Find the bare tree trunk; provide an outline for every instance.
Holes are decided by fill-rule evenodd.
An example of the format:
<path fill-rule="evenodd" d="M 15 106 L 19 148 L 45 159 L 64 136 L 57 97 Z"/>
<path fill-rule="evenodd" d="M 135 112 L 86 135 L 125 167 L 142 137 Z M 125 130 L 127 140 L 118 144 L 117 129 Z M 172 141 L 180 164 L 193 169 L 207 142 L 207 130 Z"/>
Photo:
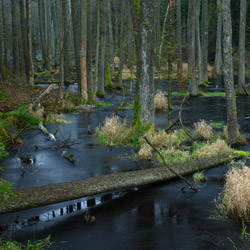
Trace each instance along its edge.
<path fill-rule="evenodd" d="M 27 32 L 27 24 L 25 15 L 24 10 L 24 0 L 19 0 L 20 14 L 21 31 L 22 45 L 23 51 L 22 49 L 24 61 L 25 67 L 25 73 L 27 81 L 28 81 L 29 71 L 28 59 L 28 55 Z"/>
<path fill-rule="evenodd" d="M 65 38 L 66 32 L 65 28 L 64 21 L 66 17 L 64 16 L 65 12 L 64 10 L 65 6 L 66 8 L 65 3 L 66 5 L 65 0 L 60 0 L 60 7 L 59 11 L 60 23 L 61 23 L 60 28 L 60 79 L 59 92 L 59 96 L 62 101 L 64 97 L 64 79 L 65 71 L 64 73 L 65 64 L 64 66 L 65 50 Z"/>
<path fill-rule="evenodd" d="M 140 0 L 141 30 L 140 34 L 141 36 L 141 41 L 140 56 L 141 66 L 139 82 L 139 88 L 140 94 L 139 93 L 140 100 L 139 98 L 140 110 L 140 123 L 142 126 L 146 126 L 154 124 L 154 2 L 150 0 Z"/>
<path fill-rule="evenodd" d="M 3 81 L 5 77 L 4 61 L 3 58 L 3 41 L 4 43 L 3 36 L 3 32 L 2 32 L 3 30 L 2 19 L 0 19 L 0 67 L 1 75 L 0 80 Z"/>
<path fill-rule="evenodd" d="M 81 78 L 81 93 L 84 99 L 87 100 L 88 100 L 88 87 L 86 74 L 86 49 L 87 25 L 87 0 L 81 0 L 81 7 L 80 5 L 81 11 L 80 16 L 81 20 L 80 21 L 81 26 L 80 37 L 80 45 L 81 43 L 80 50 L 80 60 L 81 72 L 80 70 Z"/>
<path fill-rule="evenodd" d="M 223 63 L 222 58 L 222 0 L 217 0 L 217 28 L 216 43 L 216 47 L 215 64 L 215 72 L 217 76 L 221 74 L 222 67 Z"/>
<path fill-rule="evenodd" d="M 224 79 L 226 95 L 227 117 L 227 130 L 228 142 L 231 144 L 236 144 L 237 138 L 237 113 L 235 100 L 234 95 L 234 86 L 233 71 L 232 48 L 232 26 L 231 21 L 230 0 L 223 0 L 222 3 L 223 30 L 223 45 L 224 67 Z"/>
<path fill-rule="evenodd" d="M 195 6 L 196 0 L 191 0 L 189 1 L 188 20 L 188 61 L 189 87 L 190 85 L 189 90 L 191 96 L 197 96 L 198 94 L 198 89 L 196 81 L 195 62 Z"/>
<path fill-rule="evenodd" d="M 27 24 L 27 34 L 28 52 L 28 81 L 29 85 L 33 85 L 34 83 L 34 76 L 33 65 L 32 50 L 32 46 L 31 29 L 31 0 L 26 0 L 26 6 Z"/>
<path fill-rule="evenodd" d="M 87 5 L 87 52 L 86 64 L 87 82 L 88 96 L 89 100 L 94 102 L 95 100 L 95 90 L 93 85 L 92 72 L 92 45 L 93 41 L 92 36 L 93 32 L 92 23 L 92 0 L 88 0 Z"/>
<path fill-rule="evenodd" d="M 64 70 L 63 68 L 64 74 L 64 80 L 65 82 L 69 82 L 70 80 L 70 62 L 69 43 L 69 32 L 70 26 L 69 22 L 68 5 L 68 0 L 63 0 L 61 4 L 62 4 L 61 9 L 62 7 L 62 14 L 63 18 L 61 20 L 62 23 L 61 24 L 63 32 L 63 34 L 61 34 L 61 38 L 63 39 L 63 60 Z"/>
<path fill-rule="evenodd" d="M 196 19 L 195 23 L 196 29 L 195 27 L 196 40 L 197 60 L 198 78 L 198 84 L 201 85 L 203 84 L 203 73 L 202 56 L 201 46 L 200 37 L 200 5 L 201 1 L 200 0 L 196 0 Z"/>
<path fill-rule="evenodd" d="M 107 0 L 107 4 L 108 22 L 108 28 L 109 40 L 109 64 L 111 65 L 110 70 L 111 77 L 113 75 L 115 70 L 114 69 L 114 46 L 113 31 L 113 27 L 111 14 L 112 14 L 111 4 L 111 0 Z M 124 2 L 123 0 L 121 4 Z M 123 25 L 123 23 L 120 24 Z M 116 25 L 118 25 L 117 23 Z"/>
<path fill-rule="evenodd" d="M 176 0 L 176 4 L 177 20 L 177 82 L 178 92 L 184 92 L 184 86 L 182 74 L 183 69 L 182 64 L 182 30 L 181 11 L 181 0 Z"/>
<path fill-rule="evenodd" d="M 5 13 L 4 0 L 0 0 L 2 1 L 2 18 L 3 34 L 3 39 L 4 55 L 4 60 L 3 58 L 4 64 L 3 62 L 4 68 L 3 68 L 4 70 L 4 76 L 3 80 L 6 80 L 8 77 L 8 68 L 7 51 L 7 31 L 6 24 Z"/>
<path fill-rule="evenodd" d="M 17 0 L 11 0 L 11 5 L 12 23 L 12 44 L 13 62 L 13 70 L 14 74 L 18 77 L 20 76 L 19 59 L 18 39 L 18 33 L 19 35 L 18 28 L 18 23 L 17 6 Z"/>
<path fill-rule="evenodd" d="M 95 63 L 95 89 L 96 87 L 98 82 L 98 73 L 99 69 L 98 71 L 99 56 L 100 40 L 100 1 L 98 0 L 96 0 L 97 15 L 96 20 L 96 46 Z M 95 90 L 96 93 L 96 88 Z"/>
<path fill-rule="evenodd" d="M 247 92 L 245 90 L 245 47 L 246 31 L 245 33 L 246 27 L 246 12 L 247 8 L 246 4 L 246 0 L 241 0 L 240 3 L 240 18 L 239 37 L 239 66 L 238 85 L 238 89 L 237 89 L 239 94 L 247 94 Z"/>
<path fill-rule="evenodd" d="M 46 25 L 45 24 L 45 4 L 43 0 L 38 0 L 38 5 L 39 17 L 39 21 L 40 37 L 41 45 L 42 49 L 43 61 L 44 68 L 48 70 L 49 68 L 49 60 L 47 50 L 46 38 L 45 29 Z"/>
<path fill-rule="evenodd" d="M 119 82 L 122 83 L 122 76 L 124 61 L 124 32 L 124 27 L 125 5 L 124 0 L 121 4 L 120 25 L 120 37 L 119 42 L 120 40 L 119 53 L 119 73 L 120 71 L 119 78 Z"/>
<path fill-rule="evenodd" d="M 203 80 L 206 84 L 208 81 L 208 0 L 203 0 L 202 3 L 202 48 L 203 66 L 203 76 L 204 80 Z"/>
<path fill-rule="evenodd" d="M 79 12 L 77 8 L 77 1 L 75 0 L 71 0 L 71 11 L 73 26 L 73 34 L 74 46 L 74 50 L 76 66 L 77 77 L 78 87 L 79 92 L 82 94 L 82 93 L 84 86 L 82 86 L 81 77 L 81 70 L 80 53 L 81 49 L 80 32 L 80 28 L 78 23 L 79 17 Z"/>

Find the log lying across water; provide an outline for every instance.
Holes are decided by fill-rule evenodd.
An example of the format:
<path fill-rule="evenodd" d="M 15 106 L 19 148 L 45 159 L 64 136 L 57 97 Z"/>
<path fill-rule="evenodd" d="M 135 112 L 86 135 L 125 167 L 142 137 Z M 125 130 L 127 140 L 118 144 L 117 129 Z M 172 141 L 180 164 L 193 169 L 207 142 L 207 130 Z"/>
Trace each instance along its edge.
<path fill-rule="evenodd" d="M 110 192 L 121 189 L 142 186 L 170 180 L 177 177 L 166 167 L 159 167 L 143 170 L 133 171 L 111 174 L 103 176 L 68 182 L 36 187 L 18 190 L 14 191 L 19 194 L 19 197 L 14 199 L 10 204 L 6 205 L 0 204 L 0 214 L 38 207 L 51 204 L 72 200 L 98 194 L 106 192 Z M 241 159 L 242 154 L 236 153 L 229 153 L 205 159 L 195 161 L 191 161 L 186 163 L 173 166 L 176 172 L 183 176 L 224 164 L 231 160 Z"/>

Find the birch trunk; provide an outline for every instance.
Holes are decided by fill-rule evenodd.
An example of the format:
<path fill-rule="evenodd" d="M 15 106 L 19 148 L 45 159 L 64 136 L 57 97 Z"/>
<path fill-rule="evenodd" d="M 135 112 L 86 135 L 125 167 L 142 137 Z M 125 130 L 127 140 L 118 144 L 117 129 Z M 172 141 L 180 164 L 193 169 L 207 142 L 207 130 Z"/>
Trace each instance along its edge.
<path fill-rule="evenodd" d="M 140 125 L 145 126 L 154 125 L 154 2 L 150 0 L 141 0 L 140 3 L 141 28 L 140 31 L 141 39 L 140 56 L 141 66 L 139 82 L 139 88 L 140 94 L 139 92 L 140 118 Z"/>
<path fill-rule="evenodd" d="M 234 96 L 234 82 L 233 75 L 232 44 L 232 26 L 231 21 L 230 0 L 223 0 L 222 3 L 223 30 L 223 45 L 224 67 L 224 79 L 226 95 L 227 118 L 227 132 L 228 142 L 233 145 L 236 144 L 237 138 L 237 115 L 236 104 Z"/>

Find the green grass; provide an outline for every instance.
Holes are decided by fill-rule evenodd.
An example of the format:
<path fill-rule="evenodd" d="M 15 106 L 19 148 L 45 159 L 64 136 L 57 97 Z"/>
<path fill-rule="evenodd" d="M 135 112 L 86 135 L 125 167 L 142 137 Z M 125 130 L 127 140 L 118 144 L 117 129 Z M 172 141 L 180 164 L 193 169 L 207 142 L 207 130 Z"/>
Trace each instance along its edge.
<path fill-rule="evenodd" d="M 49 249 L 53 243 L 50 242 L 50 234 L 47 238 L 40 240 L 34 241 L 34 242 L 30 240 L 25 245 L 21 243 L 16 241 L 6 240 L 0 240 L 0 249 L 5 250 L 40 250 Z"/>
<path fill-rule="evenodd" d="M 224 126 L 224 122 L 213 122 L 211 123 L 212 127 L 217 128 L 222 128 Z"/>
<path fill-rule="evenodd" d="M 189 93 L 185 92 L 187 93 L 177 92 L 173 92 L 172 95 L 177 96 L 185 96 Z"/>
<path fill-rule="evenodd" d="M 131 104 L 127 104 L 129 105 L 122 108 L 126 110 L 134 109 L 134 103 L 129 103 Z"/>
<path fill-rule="evenodd" d="M 196 172 L 194 175 L 193 173 L 193 179 L 195 183 L 205 182 L 207 179 L 204 175 L 203 172 L 204 171 L 200 172 Z"/>
<path fill-rule="evenodd" d="M 209 97 L 213 97 L 218 96 L 223 97 L 227 96 L 225 94 L 225 92 L 207 92 L 202 94 L 204 95 L 202 96 Z"/>
<path fill-rule="evenodd" d="M 96 102 L 95 105 L 95 107 L 107 107 L 114 106 L 110 103 L 108 103 L 104 101 L 99 101 L 101 102 Z"/>

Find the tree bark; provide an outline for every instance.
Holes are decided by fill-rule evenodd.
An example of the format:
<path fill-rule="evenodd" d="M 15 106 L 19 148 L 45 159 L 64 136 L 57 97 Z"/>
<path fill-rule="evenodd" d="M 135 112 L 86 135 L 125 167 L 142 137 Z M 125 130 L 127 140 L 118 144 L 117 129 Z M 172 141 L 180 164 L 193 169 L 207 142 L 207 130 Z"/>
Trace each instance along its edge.
<path fill-rule="evenodd" d="M 222 67 L 223 63 L 222 58 L 222 0 L 217 0 L 217 28 L 216 43 L 216 47 L 215 64 L 215 72 L 217 76 L 221 74 Z"/>
<path fill-rule="evenodd" d="M 181 9 L 181 0 L 177 0 L 176 3 L 177 21 L 177 84 L 178 92 L 184 92 L 184 86 L 182 74 L 183 70 L 182 63 L 182 28 Z"/>
<path fill-rule="evenodd" d="M 196 45 L 197 62 L 198 76 L 198 85 L 202 85 L 203 83 L 203 70 L 202 59 L 202 55 L 200 33 L 200 6 L 201 2 L 200 0 L 196 0 L 196 16 L 195 27 Z"/>
<path fill-rule="evenodd" d="M 121 189 L 143 186 L 171 180 L 178 177 L 166 167 L 159 167 L 145 170 L 133 171 L 111 174 L 103 176 L 91 178 L 83 180 L 77 180 L 69 182 L 54 184 L 43 186 L 23 189 L 15 191 L 18 195 L 18 198 L 13 198 L 10 204 L 0 204 L 0 214 L 23 210 L 56 203 L 77 199 L 106 192 L 112 192 Z M 183 176 L 224 164 L 229 161 L 242 158 L 239 154 L 235 153 L 233 154 L 225 154 L 206 159 L 188 162 L 183 164 L 175 165 L 174 168 L 177 173 Z"/>
<path fill-rule="evenodd" d="M 191 0 L 189 1 L 188 20 L 188 61 L 189 87 L 189 91 L 191 96 L 197 96 L 198 94 L 198 89 L 196 81 L 195 62 L 195 4 L 196 0 Z"/>
<path fill-rule="evenodd" d="M 11 0 L 11 6 L 12 24 L 12 46 L 13 64 L 13 70 L 14 74 L 18 77 L 20 76 L 19 59 L 18 34 L 19 34 L 18 29 L 18 25 L 17 4 L 17 0 Z"/>
<path fill-rule="evenodd" d="M 109 56 L 110 72 L 111 76 L 113 75 L 115 70 L 114 69 L 114 46 L 113 31 L 113 27 L 111 14 L 112 14 L 111 4 L 111 0 L 107 0 L 107 4 L 108 22 L 108 29 L 109 51 Z M 121 4 L 125 3 L 124 2 L 123 0 Z M 119 24 L 122 25 L 123 25 L 123 23 Z M 120 40 L 122 38 L 121 36 Z M 116 25 L 118 25 L 117 23 Z"/>
<path fill-rule="evenodd" d="M 239 94 L 247 94 L 245 90 L 245 49 L 246 29 L 246 12 L 247 8 L 246 4 L 246 0 L 241 0 L 240 3 L 240 18 L 239 37 L 239 66 L 238 83 L 238 87 L 237 89 Z"/>
<path fill-rule="evenodd" d="M 7 51 L 7 30 L 6 26 L 5 11 L 4 0 L 2 0 L 2 18 L 3 34 L 3 39 L 4 55 L 4 65 L 3 63 L 4 67 L 4 72 L 5 74 L 3 80 L 6 80 L 8 77 L 8 68 Z"/>
<path fill-rule="evenodd" d="M 208 0 L 203 0 L 202 3 L 202 49 L 203 67 L 203 80 L 206 84 L 208 81 L 208 21 L 209 23 L 208 16 Z"/>
<path fill-rule="evenodd" d="M 32 46 L 31 29 L 31 0 L 26 0 L 26 6 L 27 24 L 27 36 L 28 54 L 28 81 L 29 85 L 33 85 L 34 83 L 34 76 L 33 65 L 32 50 Z"/>
<path fill-rule="evenodd" d="M 233 145 L 236 144 L 237 138 L 237 115 L 236 104 L 234 96 L 234 85 L 233 72 L 233 68 L 232 51 L 233 53 L 232 44 L 232 25 L 231 21 L 230 0 L 223 0 L 222 3 L 223 30 L 223 45 L 224 67 L 224 79 L 226 96 L 227 118 L 227 132 L 228 142 Z"/>
<path fill-rule="evenodd" d="M 146 126 L 154 124 L 154 1 L 148 0 L 141 0 L 140 3 L 141 30 L 140 31 L 141 40 L 140 55 L 141 66 L 139 82 L 139 91 L 140 91 L 139 95 L 140 115 L 140 123 L 142 126 Z"/>

